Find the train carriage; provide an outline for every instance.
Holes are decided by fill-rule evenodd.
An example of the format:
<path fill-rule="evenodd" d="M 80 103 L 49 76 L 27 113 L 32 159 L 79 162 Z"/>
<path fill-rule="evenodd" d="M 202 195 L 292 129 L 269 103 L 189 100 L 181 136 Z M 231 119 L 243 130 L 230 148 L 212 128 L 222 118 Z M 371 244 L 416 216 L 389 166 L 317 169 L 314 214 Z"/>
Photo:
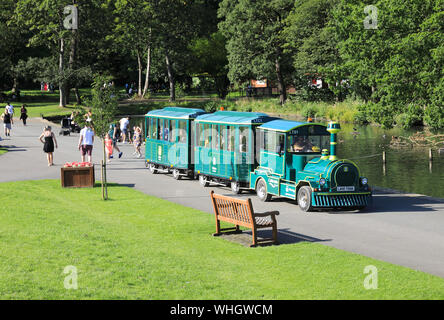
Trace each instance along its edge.
<path fill-rule="evenodd" d="M 198 116 L 195 120 L 195 170 L 203 187 L 212 182 L 220 183 L 226 185 L 230 185 L 234 193 L 240 193 L 241 189 L 249 187 L 249 174 L 254 169 L 257 164 L 255 153 L 256 127 L 274 119 L 264 113 L 244 112 L 219 111 L 214 113 Z"/>
<path fill-rule="evenodd" d="M 194 177 L 194 162 L 192 148 L 192 122 L 196 117 L 206 113 L 201 109 L 197 109 L 174 107 L 168 107 L 158 110 L 154 110 L 147 113 L 145 118 L 146 124 L 146 151 L 145 153 L 146 165 L 152 173 L 165 172 L 172 171 L 174 179 L 180 179 L 183 175 L 187 176 Z"/>
<path fill-rule="evenodd" d="M 338 160 L 336 156 L 336 135 L 340 128 L 339 124 L 333 122 L 326 126 L 321 124 L 307 123 L 279 119 L 266 123 L 258 128 L 258 141 L 260 153 L 259 166 L 250 173 L 250 188 L 255 189 L 258 196 L 263 202 L 270 199 L 272 195 L 289 198 L 297 201 L 302 210 L 309 211 L 315 208 L 342 208 L 361 209 L 368 205 L 371 194 L 366 178 L 361 176 L 359 169 L 351 160 Z"/>

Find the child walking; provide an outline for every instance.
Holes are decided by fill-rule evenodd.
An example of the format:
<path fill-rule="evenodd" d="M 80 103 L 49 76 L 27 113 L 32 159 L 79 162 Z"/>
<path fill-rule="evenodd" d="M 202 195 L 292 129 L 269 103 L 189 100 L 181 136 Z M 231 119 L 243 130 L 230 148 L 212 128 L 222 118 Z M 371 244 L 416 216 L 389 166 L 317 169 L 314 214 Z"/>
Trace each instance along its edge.
<path fill-rule="evenodd" d="M 136 155 L 138 159 L 139 158 L 141 157 L 141 147 L 142 141 L 141 128 L 139 127 L 135 127 L 134 130 L 133 143 L 135 150 L 134 155 Z"/>
<path fill-rule="evenodd" d="M 113 141 L 110 137 L 109 133 L 107 133 L 105 137 L 105 148 L 107 160 L 107 162 L 111 162 L 111 157 L 113 154 Z"/>

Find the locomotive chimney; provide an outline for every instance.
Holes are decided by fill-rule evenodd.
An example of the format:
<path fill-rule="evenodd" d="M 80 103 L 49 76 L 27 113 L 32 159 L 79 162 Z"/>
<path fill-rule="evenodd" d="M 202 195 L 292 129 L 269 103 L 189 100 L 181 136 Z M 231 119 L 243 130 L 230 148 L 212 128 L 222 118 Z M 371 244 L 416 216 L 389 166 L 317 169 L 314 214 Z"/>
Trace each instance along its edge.
<path fill-rule="evenodd" d="M 336 122 L 330 122 L 327 127 L 327 131 L 330 132 L 331 136 L 331 147 L 329 160 L 333 161 L 336 160 L 337 160 L 336 152 L 337 138 L 337 134 L 341 129 L 340 124 Z"/>

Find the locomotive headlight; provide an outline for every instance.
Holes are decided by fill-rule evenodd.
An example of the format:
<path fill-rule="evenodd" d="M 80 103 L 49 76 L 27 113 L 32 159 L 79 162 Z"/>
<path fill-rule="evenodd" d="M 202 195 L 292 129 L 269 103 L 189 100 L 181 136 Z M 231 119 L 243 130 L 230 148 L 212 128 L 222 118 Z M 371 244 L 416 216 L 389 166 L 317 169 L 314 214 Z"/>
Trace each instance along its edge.
<path fill-rule="evenodd" d="M 324 186 L 326 183 L 326 179 L 325 178 L 321 178 L 319 181 L 319 185 L 322 186 Z"/>
<path fill-rule="evenodd" d="M 362 180 L 361 181 L 362 185 L 367 185 L 368 183 L 368 179 L 364 177 L 360 179 Z"/>

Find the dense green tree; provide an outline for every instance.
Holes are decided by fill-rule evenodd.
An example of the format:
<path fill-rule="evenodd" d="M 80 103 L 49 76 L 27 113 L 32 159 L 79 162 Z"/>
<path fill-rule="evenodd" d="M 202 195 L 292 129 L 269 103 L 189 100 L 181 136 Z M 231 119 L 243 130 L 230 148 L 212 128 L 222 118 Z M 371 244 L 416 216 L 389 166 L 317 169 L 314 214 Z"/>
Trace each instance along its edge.
<path fill-rule="evenodd" d="M 151 63 L 151 52 L 154 38 L 152 32 L 152 28 L 154 24 L 153 18 L 153 12 L 152 1 L 120 0 L 115 1 L 108 1 L 108 5 L 113 5 L 115 18 L 114 23 L 114 29 L 109 38 L 115 42 L 114 45 L 118 47 L 121 51 L 126 53 L 131 57 L 137 60 L 138 72 L 138 96 L 141 97 L 145 95 L 148 89 Z M 145 69 L 145 84 L 142 92 L 142 78 Z M 144 62 L 146 59 L 146 66 L 144 69 Z"/>
<path fill-rule="evenodd" d="M 331 78 L 330 76 L 335 66 L 341 62 L 337 48 L 337 43 L 331 29 L 328 25 L 331 18 L 331 12 L 337 1 L 327 0 L 303 0 L 296 2 L 286 21 L 286 26 L 284 33 L 287 43 L 285 48 L 292 55 L 294 70 L 294 80 L 296 88 L 300 88 L 309 90 L 308 85 L 310 80 L 319 77 L 328 82 L 333 91 L 340 97 L 342 92 L 340 83 L 340 79 Z"/>
<path fill-rule="evenodd" d="M 216 89 L 220 98 L 224 99 L 228 92 L 228 88 L 230 83 L 227 75 L 228 73 L 228 62 L 226 48 L 226 40 L 220 32 L 215 32 L 208 37 L 204 37 L 193 40 L 190 46 L 194 57 L 191 72 L 201 76 L 208 76 L 214 79 Z"/>
<path fill-rule="evenodd" d="M 291 58 L 284 50 L 286 40 L 283 34 L 286 19 L 294 4 L 293 0 L 223 0 L 220 5 L 219 16 L 223 20 L 219 25 L 220 29 L 227 40 L 227 47 L 229 66 L 229 79 L 234 82 L 242 82 L 254 78 L 266 78 L 277 82 L 280 95 L 280 102 L 285 103 L 287 96 L 287 83 L 292 74 Z"/>

